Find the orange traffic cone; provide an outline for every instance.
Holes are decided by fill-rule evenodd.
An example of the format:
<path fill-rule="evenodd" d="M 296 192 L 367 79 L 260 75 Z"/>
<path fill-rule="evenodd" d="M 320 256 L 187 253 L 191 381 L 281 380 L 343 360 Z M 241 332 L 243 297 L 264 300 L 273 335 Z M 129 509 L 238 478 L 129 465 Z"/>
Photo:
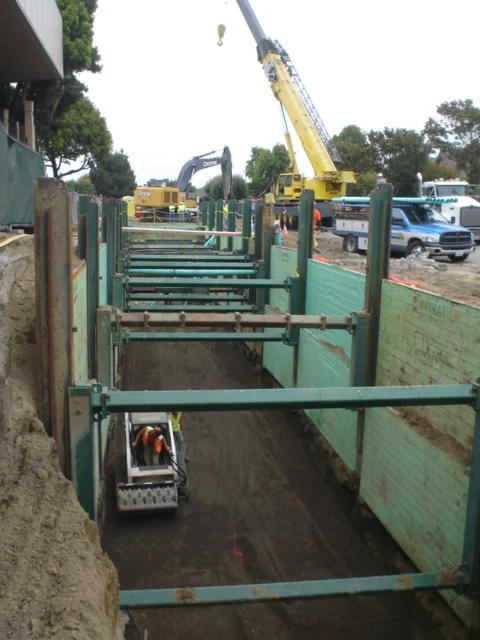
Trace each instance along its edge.
<path fill-rule="evenodd" d="M 283 235 L 284 237 L 288 237 L 288 231 L 285 223 L 283 223 Z"/>

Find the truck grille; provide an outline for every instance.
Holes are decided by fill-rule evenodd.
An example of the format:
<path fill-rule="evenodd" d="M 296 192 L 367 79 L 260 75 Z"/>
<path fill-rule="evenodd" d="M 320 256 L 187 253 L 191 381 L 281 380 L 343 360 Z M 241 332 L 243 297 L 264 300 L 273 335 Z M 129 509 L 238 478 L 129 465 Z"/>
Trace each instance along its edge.
<path fill-rule="evenodd" d="M 468 206 L 466 207 L 461 207 L 460 212 L 460 225 L 468 228 L 473 227 L 480 227 L 480 207 L 476 206 Z"/>
<path fill-rule="evenodd" d="M 440 243 L 443 249 L 455 249 L 470 248 L 472 243 L 471 240 L 471 233 L 463 231 L 457 232 L 446 232 L 440 236 Z"/>

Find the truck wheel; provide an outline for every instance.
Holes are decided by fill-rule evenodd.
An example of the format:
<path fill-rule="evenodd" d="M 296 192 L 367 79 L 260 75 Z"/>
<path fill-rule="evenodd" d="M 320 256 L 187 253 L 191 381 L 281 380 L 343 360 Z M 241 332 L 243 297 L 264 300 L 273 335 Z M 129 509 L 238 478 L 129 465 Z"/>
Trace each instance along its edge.
<path fill-rule="evenodd" d="M 421 242 L 417 240 L 413 240 L 408 246 L 407 251 L 407 255 L 417 255 L 421 254 L 425 252 L 425 248 L 422 242 Z"/>
<path fill-rule="evenodd" d="M 358 250 L 358 239 L 356 236 L 352 235 L 348 235 L 344 240 L 343 247 L 345 252 L 350 253 L 356 253 Z"/>
<path fill-rule="evenodd" d="M 462 256 L 458 256 L 450 255 L 448 256 L 451 261 L 454 262 L 461 262 L 465 261 L 468 257 L 469 254 L 463 254 Z"/>

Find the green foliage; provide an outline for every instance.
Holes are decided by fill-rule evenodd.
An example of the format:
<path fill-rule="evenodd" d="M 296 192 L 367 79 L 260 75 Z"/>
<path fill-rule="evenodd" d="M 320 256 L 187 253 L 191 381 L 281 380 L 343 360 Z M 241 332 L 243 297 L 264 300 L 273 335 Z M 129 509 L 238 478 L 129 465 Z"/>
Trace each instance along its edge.
<path fill-rule="evenodd" d="M 459 171 L 453 168 L 445 166 L 440 162 L 435 162 L 428 159 L 421 172 L 424 181 L 432 181 L 438 179 L 443 178 L 447 180 L 452 179 L 459 177 Z"/>
<path fill-rule="evenodd" d="M 223 179 L 220 175 L 214 177 L 207 181 L 203 188 L 204 188 L 206 198 L 223 199 L 224 195 L 223 186 Z M 242 176 L 237 174 L 232 177 L 232 197 L 238 200 L 241 200 L 247 197 L 247 184 L 245 178 Z"/>
<path fill-rule="evenodd" d="M 369 196 L 371 192 L 377 183 L 378 173 L 377 171 L 367 171 L 356 175 L 357 184 L 347 184 L 347 196 Z"/>
<path fill-rule="evenodd" d="M 348 125 L 342 129 L 339 135 L 333 136 L 332 139 L 342 159 L 342 166 L 347 170 L 352 170 L 358 173 L 367 173 L 375 170 L 375 165 L 371 146 L 367 134 L 355 125 Z"/>
<path fill-rule="evenodd" d="M 242 200 L 246 198 L 248 194 L 247 183 L 244 177 L 240 175 L 236 174 L 237 175 L 233 175 L 232 182 L 232 197 L 238 200 Z"/>
<path fill-rule="evenodd" d="M 105 120 L 95 106 L 86 98 L 80 98 L 75 102 L 59 117 L 53 119 L 47 126 L 43 125 L 41 129 L 44 139 L 44 152 L 50 163 L 51 168 L 55 177 L 62 177 L 83 171 L 87 168 L 92 167 L 94 163 L 105 160 L 111 149 L 112 139 Z M 80 158 L 82 158 L 81 166 L 61 172 L 62 164 L 69 165 Z"/>
<path fill-rule="evenodd" d="M 90 175 L 85 175 L 75 180 L 70 180 L 66 182 L 69 189 L 78 193 L 82 195 L 87 195 L 94 196 L 94 188 L 89 176 Z"/>
<path fill-rule="evenodd" d="M 272 150 L 259 147 L 253 147 L 251 153 L 251 158 L 247 161 L 245 173 L 250 180 L 250 186 L 251 194 L 255 197 L 259 197 L 271 189 L 276 182 L 280 174 L 288 172 L 290 164 L 290 161 L 287 149 L 283 144 L 276 144 Z"/>
<path fill-rule="evenodd" d="M 424 132 L 434 148 L 438 149 L 457 162 L 459 168 L 465 170 L 471 183 L 480 183 L 480 108 L 475 107 L 471 99 L 457 100 L 440 104 L 436 110 L 441 119 L 435 120 L 431 117 L 425 125 Z"/>
<path fill-rule="evenodd" d="M 176 187 L 176 180 L 172 180 L 167 178 L 163 179 L 151 179 L 147 181 L 146 185 L 149 187 Z"/>
<path fill-rule="evenodd" d="M 133 195 L 136 185 L 136 180 L 135 175 L 131 167 L 128 157 L 121 148 L 120 152 L 111 153 L 103 160 L 90 170 L 90 178 L 98 195 L 102 195 L 103 197 L 119 199 L 127 195 Z"/>
<path fill-rule="evenodd" d="M 413 130 L 384 128 L 384 131 L 371 131 L 368 136 L 371 147 L 373 160 L 375 168 L 385 174 L 386 179 L 394 185 L 394 193 L 404 196 L 415 196 L 417 192 L 417 186 L 416 173 L 424 167 L 432 150 L 431 145 L 424 140 L 424 136 Z"/>
<path fill-rule="evenodd" d="M 93 46 L 93 30 L 94 14 L 97 8 L 97 0 L 56 0 L 62 16 L 63 26 L 63 37 L 64 71 L 66 75 L 76 72 L 88 71 L 95 72 L 100 71 L 100 58 L 97 48 Z"/>

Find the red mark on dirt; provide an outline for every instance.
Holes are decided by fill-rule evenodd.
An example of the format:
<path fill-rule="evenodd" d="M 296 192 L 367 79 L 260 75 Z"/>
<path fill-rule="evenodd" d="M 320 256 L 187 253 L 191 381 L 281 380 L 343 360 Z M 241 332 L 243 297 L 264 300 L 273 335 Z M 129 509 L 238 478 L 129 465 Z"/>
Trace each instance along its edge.
<path fill-rule="evenodd" d="M 297 505 L 301 503 L 301 500 L 297 498 L 295 494 L 291 493 L 284 497 L 283 500 L 284 503 L 290 506 Z"/>

